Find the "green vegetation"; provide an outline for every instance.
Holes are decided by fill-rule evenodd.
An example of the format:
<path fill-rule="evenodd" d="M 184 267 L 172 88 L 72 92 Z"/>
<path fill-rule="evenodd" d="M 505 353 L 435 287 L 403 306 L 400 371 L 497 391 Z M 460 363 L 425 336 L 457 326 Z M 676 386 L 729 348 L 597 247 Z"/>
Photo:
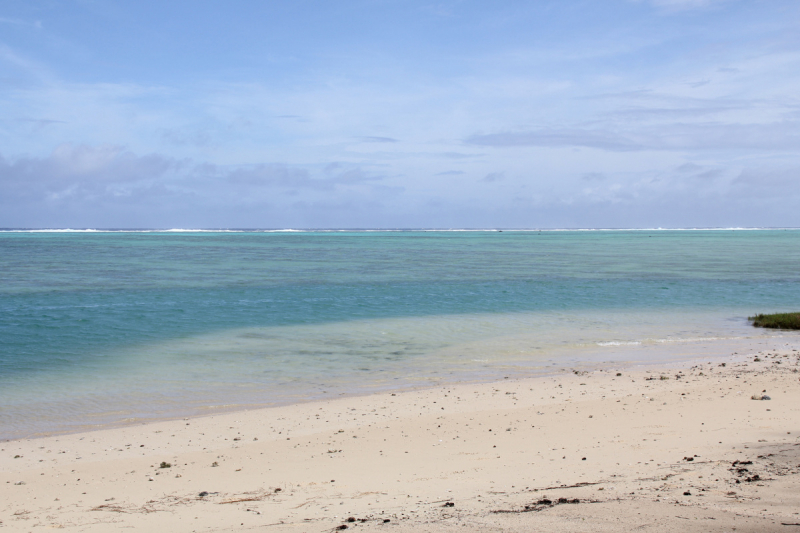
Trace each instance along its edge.
<path fill-rule="evenodd" d="M 753 322 L 753 326 L 778 329 L 783 329 L 800 330 L 800 312 L 795 312 L 791 313 L 759 314 L 747 318 Z"/>

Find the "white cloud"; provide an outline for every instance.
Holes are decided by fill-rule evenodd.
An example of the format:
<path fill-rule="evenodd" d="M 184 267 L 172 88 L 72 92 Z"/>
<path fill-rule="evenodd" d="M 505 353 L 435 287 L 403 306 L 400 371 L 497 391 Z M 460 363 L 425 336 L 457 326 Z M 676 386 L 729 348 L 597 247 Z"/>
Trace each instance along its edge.
<path fill-rule="evenodd" d="M 118 146 L 95 146 L 62 144 L 47 157 L 25 157 L 10 161 L 0 158 L 0 203 L 11 204 L 21 201 L 36 203 L 47 202 L 75 206 L 135 196 L 168 196 L 185 201 L 216 204 L 235 204 L 237 197 L 249 202 L 263 200 L 264 195 L 283 190 L 330 191 L 379 181 L 381 177 L 348 165 L 331 166 L 315 177 L 308 169 L 275 163 L 265 163 L 232 167 L 181 160 L 160 154 L 137 155 Z"/>

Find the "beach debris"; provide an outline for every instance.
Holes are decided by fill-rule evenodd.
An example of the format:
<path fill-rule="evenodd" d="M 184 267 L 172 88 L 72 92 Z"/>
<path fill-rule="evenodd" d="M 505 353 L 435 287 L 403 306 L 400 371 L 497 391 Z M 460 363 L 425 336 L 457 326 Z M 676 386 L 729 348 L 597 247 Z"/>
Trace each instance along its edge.
<path fill-rule="evenodd" d="M 685 461 L 690 462 L 694 461 L 694 457 L 690 456 L 687 456 L 682 459 Z"/>
<path fill-rule="evenodd" d="M 567 504 L 596 503 L 600 500 L 581 500 L 577 498 L 570 499 L 562 497 L 554 501 L 547 498 L 543 498 L 532 504 L 526 505 L 521 509 L 503 510 L 494 510 L 490 512 L 498 514 L 505 513 L 514 513 L 537 512 L 559 505 Z"/>
<path fill-rule="evenodd" d="M 738 477 L 744 479 L 735 479 L 735 483 L 739 484 L 742 480 L 746 482 L 752 482 L 761 481 L 762 479 L 759 474 L 748 475 L 751 471 L 744 466 L 753 465 L 753 461 L 733 461 L 729 470 L 735 473 Z"/>
<path fill-rule="evenodd" d="M 21 486 L 21 485 L 25 485 L 26 483 L 24 481 L 21 481 L 14 483 L 14 485 Z"/>
<path fill-rule="evenodd" d="M 765 394 L 763 395 L 759 394 L 755 394 L 751 396 L 752 401 L 753 400 L 762 400 L 760 401 L 767 400 L 771 400 L 771 397 Z"/>
<path fill-rule="evenodd" d="M 217 461 L 214 461 L 211 465 L 211 467 L 218 467 L 219 465 Z"/>
<path fill-rule="evenodd" d="M 24 456 L 20 455 L 16 455 L 15 454 L 14 459 L 21 458 Z"/>
<path fill-rule="evenodd" d="M 199 497 L 205 497 L 209 495 L 209 492 L 205 491 L 203 491 L 198 494 Z"/>
<path fill-rule="evenodd" d="M 454 507 L 454 502 L 447 502 L 443 504 L 443 507 Z"/>
<path fill-rule="evenodd" d="M 686 491 L 684 491 L 683 494 L 685 496 L 691 496 L 691 492 L 688 490 Z"/>
<path fill-rule="evenodd" d="M 164 461 L 162 461 L 158 467 L 162 469 L 171 468 L 172 464 Z"/>

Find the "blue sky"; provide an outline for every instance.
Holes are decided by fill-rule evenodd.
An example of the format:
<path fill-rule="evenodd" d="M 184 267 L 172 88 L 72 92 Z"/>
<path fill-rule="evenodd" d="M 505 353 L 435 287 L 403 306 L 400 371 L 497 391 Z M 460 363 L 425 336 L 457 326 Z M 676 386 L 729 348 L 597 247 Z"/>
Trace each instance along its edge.
<path fill-rule="evenodd" d="M 659 0 L 440 2 L 376 0 L 328 2 L 199 1 L 5 0 L 0 7 L 0 227 L 661 227 L 800 226 L 800 3 L 795 1 Z"/>

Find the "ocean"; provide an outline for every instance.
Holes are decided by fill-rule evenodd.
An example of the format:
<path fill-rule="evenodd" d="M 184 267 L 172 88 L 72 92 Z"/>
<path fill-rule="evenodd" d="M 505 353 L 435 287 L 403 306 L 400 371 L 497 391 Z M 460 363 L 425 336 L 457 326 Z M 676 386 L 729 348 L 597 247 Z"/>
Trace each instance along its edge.
<path fill-rule="evenodd" d="M 757 312 L 800 311 L 800 230 L 461 231 L 0 231 L 0 440 L 143 421 L 463 381 L 482 381 L 576 369 L 671 361 L 735 350 L 745 342 L 798 342 L 797 333 L 754 329 L 746 317 Z"/>

